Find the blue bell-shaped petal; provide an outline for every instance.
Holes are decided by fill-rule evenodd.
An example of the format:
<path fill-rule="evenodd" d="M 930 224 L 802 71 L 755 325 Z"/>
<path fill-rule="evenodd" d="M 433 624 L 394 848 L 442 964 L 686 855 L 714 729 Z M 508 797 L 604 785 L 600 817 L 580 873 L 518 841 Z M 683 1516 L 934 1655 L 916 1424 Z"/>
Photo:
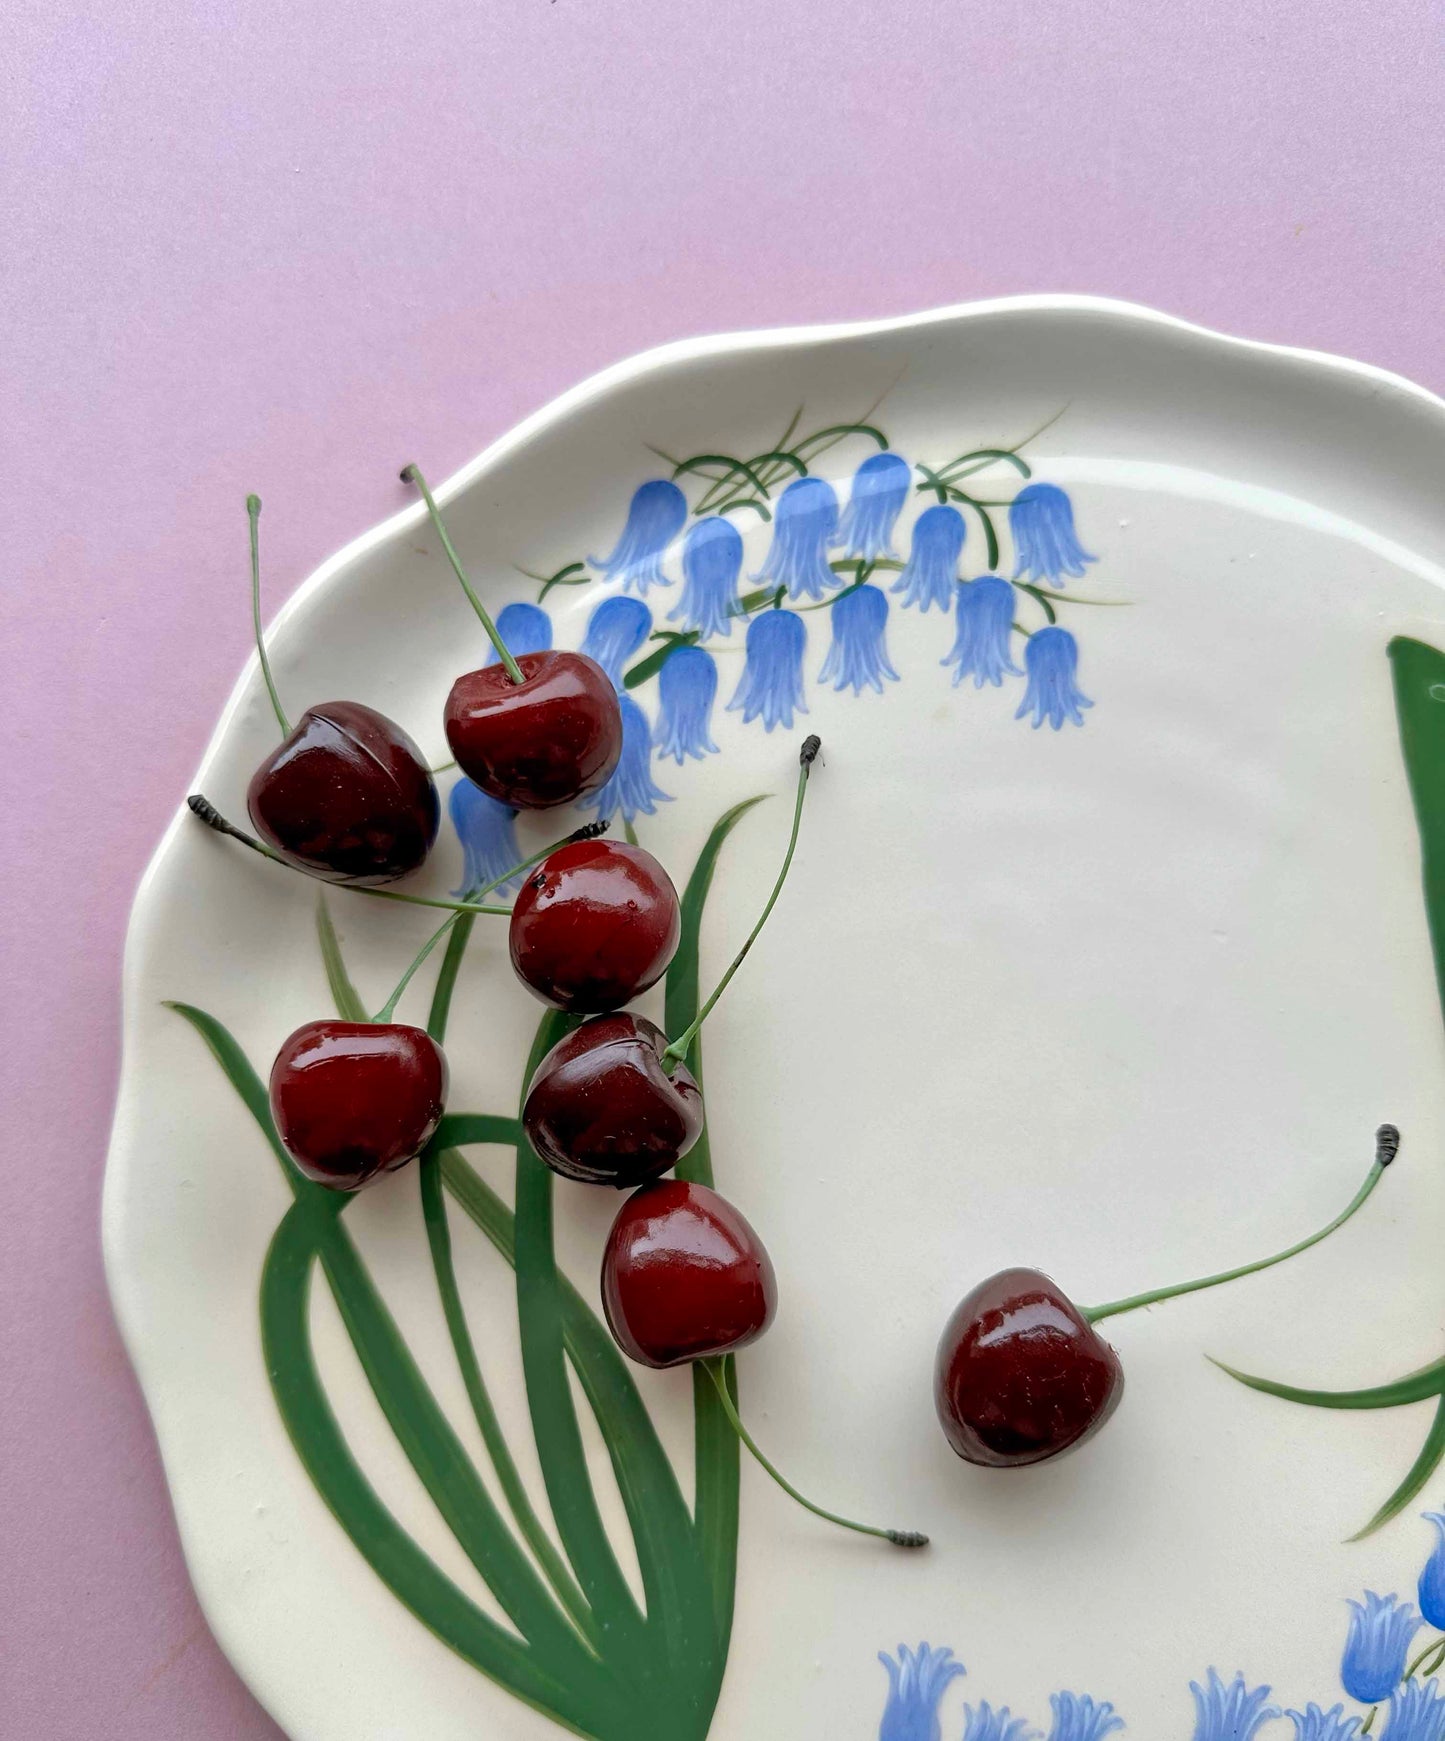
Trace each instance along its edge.
<path fill-rule="evenodd" d="M 640 484 L 631 498 L 625 526 L 612 553 L 606 557 L 589 556 L 588 560 L 608 581 L 621 580 L 625 591 L 635 590 L 644 596 L 651 585 L 672 585 L 662 570 L 663 557 L 687 519 L 687 501 L 681 489 L 671 481 L 657 479 Z"/>
<path fill-rule="evenodd" d="M 955 1679 L 965 1673 L 964 1665 L 954 1659 L 951 1649 L 933 1649 L 925 1642 L 914 1651 L 900 1644 L 897 1659 L 881 1651 L 878 1658 L 889 1674 L 889 1694 L 879 1731 L 879 1741 L 942 1741 L 938 1707 L 943 1691 Z"/>
<path fill-rule="evenodd" d="M 1341 1666 L 1341 1683 L 1350 1697 L 1364 1704 L 1375 1704 L 1387 1698 L 1403 1677 L 1410 1645 L 1423 1621 L 1413 1605 L 1392 1594 L 1386 1598 L 1367 1591 L 1363 1602 L 1349 1601 L 1352 1614 Z"/>
<path fill-rule="evenodd" d="M 718 752 L 710 736 L 711 717 L 718 686 L 716 659 L 700 645 L 677 648 L 664 663 L 659 674 L 660 711 L 655 737 L 659 758 L 673 757 L 680 766 L 688 756 L 701 760 L 706 754 Z"/>
<path fill-rule="evenodd" d="M 1413 1678 L 1395 1689 L 1390 1695 L 1387 1720 L 1381 1733 L 1381 1741 L 1445 1741 L 1445 1697 L 1435 1679 L 1423 1683 Z"/>
<path fill-rule="evenodd" d="M 975 1707 L 966 1705 L 963 1741 L 1039 1741 L 1039 1732 L 1031 1727 L 1025 1719 L 1013 1717 L 1007 1705 L 995 1711 L 986 1700 Z"/>
<path fill-rule="evenodd" d="M 893 452 L 881 452 L 864 461 L 854 474 L 849 500 L 841 518 L 834 543 L 842 545 L 844 558 L 871 560 L 895 555 L 891 545 L 893 529 L 907 498 L 911 479 L 911 468 L 907 461 Z"/>
<path fill-rule="evenodd" d="M 1029 483 L 1014 498 L 1009 509 L 1009 521 L 1016 554 L 1014 577 L 1063 585 L 1063 576 L 1082 577 L 1086 565 L 1097 558 L 1085 552 L 1076 535 L 1072 505 L 1066 492 L 1051 483 Z"/>
<path fill-rule="evenodd" d="M 807 627 L 799 615 L 782 609 L 768 609 L 755 616 L 749 624 L 745 645 L 744 672 L 728 705 L 728 711 L 742 710 L 745 724 L 761 716 L 768 731 L 780 724 L 791 729 L 795 711 L 806 713 L 802 669 Z"/>
<path fill-rule="evenodd" d="M 1427 1624 L 1445 1633 L 1445 1512 L 1431 1512 L 1422 1514 L 1434 1527 L 1437 1533 L 1436 1545 L 1420 1574 L 1418 1585 L 1418 1606 Z"/>
<path fill-rule="evenodd" d="M 548 613 L 538 605 L 525 602 L 514 602 L 504 606 L 495 619 L 495 625 L 503 642 L 514 657 L 531 653 L 550 650 L 553 644 L 553 627 Z M 500 657 L 495 648 L 489 645 L 484 665 L 498 664 Z"/>
<path fill-rule="evenodd" d="M 653 619 L 650 609 L 640 600 L 623 594 L 601 601 L 590 616 L 581 651 L 596 661 L 616 687 L 622 687 L 624 665 L 641 646 L 652 631 Z"/>
<path fill-rule="evenodd" d="M 1337 1704 L 1326 1710 L 1311 1702 L 1303 1711 L 1292 1709 L 1285 1713 L 1295 1725 L 1295 1741 L 1353 1741 L 1363 1722 L 1359 1716 L 1346 1716 L 1343 1705 Z"/>
<path fill-rule="evenodd" d="M 677 606 L 669 614 L 668 621 L 680 620 L 686 629 L 697 630 L 705 640 L 714 635 L 729 637 L 739 597 L 738 585 L 743 557 L 743 539 L 734 524 L 719 516 L 710 516 L 693 522 L 684 540 L 682 556 L 684 587 Z"/>
<path fill-rule="evenodd" d="M 953 506 L 935 505 L 925 510 L 915 523 L 909 558 L 890 591 L 903 594 L 901 601 L 903 608 L 914 607 L 925 613 L 936 604 L 946 612 L 953 602 L 960 556 L 966 537 L 966 526 L 961 514 Z"/>
<path fill-rule="evenodd" d="M 653 815 L 658 802 L 671 800 L 655 783 L 651 771 L 651 730 L 646 716 L 636 701 L 624 691 L 619 697 L 622 726 L 622 747 L 618 764 L 606 783 L 591 796 L 580 801 L 583 805 L 594 809 L 599 820 L 611 818 L 620 810 L 625 821 L 632 822 L 638 814 Z"/>
<path fill-rule="evenodd" d="M 515 835 L 516 811 L 483 792 L 469 778 L 461 777 L 452 788 L 447 801 L 450 817 L 463 849 L 464 863 L 462 886 L 452 892 L 458 899 L 487 885 L 517 864 L 522 856 Z M 521 883 L 521 874 L 496 887 L 497 892 L 505 892 Z"/>
<path fill-rule="evenodd" d="M 772 541 L 766 560 L 752 580 L 784 587 L 791 598 L 818 599 L 841 582 L 829 565 L 827 551 L 838 524 L 838 501 L 832 485 L 820 477 L 795 478 L 784 490 L 776 505 Z"/>
<path fill-rule="evenodd" d="M 839 596 L 831 608 L 832 641 L 819 674 L 820 683 L 832 682 L 836 691 L 850 686 L 857 695 L 865 685 L 882 694 L 884 678 L 897 681 L 899 676 L 888 659 L 885 635 L 889 606 L 886 595 L 877 587 L 867 584 L 849 589 Z"/>
<path fill-rule="evenodd" d="M 1025 662 L 1028 680 L 1024 697 L 1015 714 L 1016 719 L 1033 715 L 1032 723 L 1035 729 L 1047 721 L 1055 731 L 1061 730 L 1066 719 L 1081 727 L 1084 722 L 1081 709 L 1093 707 L 1093 702 L 1082 693 L 1076 681 L 1078 655 L 1077 642 L 1070 632 L 1054 624 L 1034 632 L 1025 643 Z"/>
<path fill-rule="evenodd" d="M 1022 675 L 1011 659 L 1014 609 L 1014 590 L 1010 583 L 995 575 L 983 575 L 971 582 L 959 583 L 956 589 L 956 636 L 952 649 L 939 663 L 954 667 L 952 683 L 955 687 L 971 674 L 977 689 L 987 683 L 1001 687 L 1005 675 Z"/>
<path fill-rule="evenodd" d="M 1100 1741 L 1125 1726 L 1122 1718 L 1117 1715 L 1112 1704 L 1068 1691 L 1053 1693 L 1050 1699 L 1053 1718 L 1047 1741 Z"/>
<path fill-rule="evenodd" d="M 1261 1726 L 1281 1715 L 1278 1709 L 1267 1704 L 1270 1688 L 1266 1686 L 1249 1687 L 1240 1673 L 1226 1684 L 1211 1666 L 1205 1683 L 1190 1682 L 1196 1710 L 1196 1723 L 1193 1741 L 1251 1741 Z"/>

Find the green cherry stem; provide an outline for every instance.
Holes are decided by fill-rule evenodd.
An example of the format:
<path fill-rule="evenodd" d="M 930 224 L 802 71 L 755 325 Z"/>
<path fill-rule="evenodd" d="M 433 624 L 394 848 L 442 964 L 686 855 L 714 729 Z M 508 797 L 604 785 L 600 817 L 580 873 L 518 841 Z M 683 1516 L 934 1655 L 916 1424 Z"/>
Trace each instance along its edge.
<path fill-rule="evenodd" d="M 262 504 L 258 495 L 251 493 L 246 497 L 246 508 L 248 513 L 251 574 L 251 598 L 254 638 L 263 677 L 275 715 L 283 737 L 289 736 L 291 727 L 282 707 L 272 673 L 262 628 L 260 602 L 259 529 L 258 525 Z"/>
<path fill-rule="evenodd" d="M 724 1413 L 739 1439 L 762 1468 L 786 1493 L 806 1510 L 822 1519 L 858 1533 L 883 1539 L 899 1547 L 914 1548 L 926 1546 L 929 1538 L 920 1532 L 889 1529 L 866 1525 L 832 1512 L 812 1502 L 787 1480 L 760 1449 L 744 1424 L 729 1391 L 720 1362 L 710 1358 L 701 1362 L 716 1390 Z"/>
<path fill-rule="evenodd" d="M 1368 1199 L 1397 1152 L 1400 1140 L 1399 1132 L 1393 1125 L 1385 1124 L 1376 1132 L 1376 1158 L 1365 1181 L 1347 1207 L 1326 1225 L 1307 1237 L 1268 1257 L 1222 1272 L 1181 1284 L 1152 1290 L 1096 1307 L 1083 1309 L 1082 1315 L 1091 1324 L 1139 1308 L 1243 1278 L 1288 1260 L 1322 1241 L 1352 1218 Z"/>
<path fill-rule="evenodd" d="M 465 594 L 482 624 L 511 680 L 518 685 L 525 682 L 524 673 L 502 639 L 491 617 L 470 583 L 426 480 L 415 463 L 406 465 L 400 474 L 402 480 L 416 487 L 424 499 L 430 518 L 451 566 Z"/>
<path fill-rule="evenodd" d="M 790 838 L 779 874 L 760 916 L 746 940 L 691 1024 L 662 1052 L 662 1067 L 669 1076 L 686 1057 L 698 1032 L 748 954 L 776 904 L 792 863 L 798 839 L 803 806 L 812 766 L 820 751 L 820 738 L 813 733 L 805 739 L 800 749 L 798 782 Z"/>

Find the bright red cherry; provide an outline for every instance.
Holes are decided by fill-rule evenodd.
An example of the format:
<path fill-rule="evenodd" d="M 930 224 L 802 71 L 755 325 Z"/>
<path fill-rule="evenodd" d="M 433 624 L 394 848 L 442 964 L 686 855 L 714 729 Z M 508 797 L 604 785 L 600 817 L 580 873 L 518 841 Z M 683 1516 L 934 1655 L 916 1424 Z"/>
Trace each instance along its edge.
<path fill-rule="evenodd" d="M 454 682 L 445 706 L 444 723 L 449 745 L 461 771 L 491 797 L 516 809 L 538 809 L 568 804 L 601 786 L 616 767 L 622 748 L 622 721 L 617 693 L 603 669 L 591 658 L 577 652 L 547 651 L 522 654 L 515 662 L 525 680 L 517 683 L 503 663 L 466 672 Z"/>
<path fill-rule="evenodd" d="M 313 1181 L 340 1190 L 353 1190 L 417 1157 L 433 1134 L 444 1109 L 449 1071 L 443 1052 L 423 1029 L 400 1024 L 319 1020 L 302 1025 L 282 1044 L 270 1075 L 270 1105 L 280 1139 L 300 1170 Z"/>
<path fill-rule="evenodd" d="M 622 1205 L 610 1233 L 603 1260 L 602 1296 L 605 1315 L 616 1341 L 631 1358 L 650 1367 L 665 1368 L 737 1350 L 762 1336 L 776 1310 L 776 1280 L 766 1248 L 742 1214 L 718 1193 L 700 1184 L 668 1179 L 643 1186 Z"/>
<path fill-rule="evenodd" d="M 292 864 L 328 881 L 367 886 L 389 882 L 421 866 L 435 840 L 440 816 L 437 788 L 417 746 L 399 726 L 377 711 L 356 702 L 333 701 L 310 708 L 276 750 L 259 766 L 248 787 L 247 808 L 259 835 Z"/>
<path fill-rule="evenodd" d="M 668 1171 L 695 1144 L 705 1122 L 700 1087 L 685 1065 L 676 1064 L 670 1075 L 665 1067 L 666 1034 L 650 1020 L 626 1012 L 593 1017 L 558 1042 L 542 1060 L 531 1080 L 521 1119 L 532 1148 L 546 1164 L 561 1175 L 584 1182 L 632 1187 Z"/>
<path fill-rule="evenodd" d="M 509 928 L 511 962 L 523 982 L 544 1002 L 575 1014 L 595 1014 L 614 1010 L 654 984 L 666 970 L 680 939 L 680 909 L 676 888 L 658 860 L 639 847 L 603 839 L 569 844 L 551 854 L 527 880 L 514 901 Z"/>

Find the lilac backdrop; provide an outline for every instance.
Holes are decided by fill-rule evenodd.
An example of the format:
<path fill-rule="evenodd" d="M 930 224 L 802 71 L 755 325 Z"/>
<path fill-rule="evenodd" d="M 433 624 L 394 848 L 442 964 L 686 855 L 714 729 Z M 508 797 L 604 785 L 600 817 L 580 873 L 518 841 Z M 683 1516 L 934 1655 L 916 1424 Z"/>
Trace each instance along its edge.
<path fill-rule="evenodd" d="M 710 329 L 874 316 L 1021 290 L 1091 291 L 1134 298 L 1243 334 L 1350 352 L 1445 389 L 1440 0 L 1226 0 L 1181 8 L 1149 0 L 735 0 L 717 7 L 640 0 L 421 0 L 412 6 L 280 0 L 11 0 L 0 23 L 3 333 L 5 720 L 19 732 L 1 773 L 13 883 L 3 924 L 8 1188 L 0 1229 L 0 1732 L 19 1741 L 254 1741 L 279 1734 L 218 1655 L 187 1586 L 149 1426 L 107 1308 L 97 1244 L 98 1191 L 116 1068 L 119 948 L 131 891 L 246 653 L 243 492 L 263 494 L 271 603 L 338 545 L 400 504 L 397 463 L 415 456 L 438 478 L 573 380 L 638 348 Z"/>

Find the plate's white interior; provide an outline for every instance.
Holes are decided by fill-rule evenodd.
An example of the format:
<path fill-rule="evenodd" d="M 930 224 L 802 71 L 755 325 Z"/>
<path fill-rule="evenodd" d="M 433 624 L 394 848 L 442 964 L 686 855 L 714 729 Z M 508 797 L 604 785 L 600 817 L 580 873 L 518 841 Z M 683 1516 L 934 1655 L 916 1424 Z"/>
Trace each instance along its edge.
<path fill-rule="evenodd" d="M 951 623 L 894 607 L 887 632 L 901 682 L 858 698 L 819 687 L 826 617 L 810 618 L 809 715 L 791 735 L 715 714 L 716 757 L 656 775 L 673 799 L 638 829 L 681 880 L 719 811 L 754 791 L 788 792 L 802 729 L 825 740 L 793 879 L 775 921 L 708 1029 L 708 1085 L 717 1178 L 769 1242 L 783 1289 L 778 1324 L 740 1363 L 746 1414 L 780 1464 L 825 1504 L 934 1535 L 929 1555 L 899 1555 L 817 1525 L 745 1466 L 737 1619 L 717 1741 L 874 1736 L 886 1686 L 876 1651 L 923 1639 L 952 1646 L 970 1671 L 945 1696 L 944 1735 L 959 1734 L 963 1700 L 1005 1702 L 1044 1725 L 1057 1687 L 1113 1700 L 1139 1738 L 1190 1734 L 1189 1679 L 1241 1669 L 1286 1703 L 1335 1702 L 1347 1596 L 1410 1588 L 1428 1543 L 1415 1511 L 1361 1545 L 1342 1544 L 1405 1472 L 1424 1434 L 1423 1410 L 1326 1414 L 1245 1392 L 1202 1355 L 1310 1385 L 1379 1383 L 1437 1356 L 1444 1304 L 1445 1058 L 1384 645 L 1398 631 L 1445 638 L 1445 407 L 1372 371 L 1229 342 L 1116 306 L 1058 301 L 997 305 L 888 326 L 679 346 L 574 393 L 442 492 L 460 550 L 493 605 L 537 593 L 515 565 L 546 571 L 613 542 L 633 486 L 658 470 L 649 450 L 758 452 L 801 400 L 818 424 L 877 410 L 897 450 L 931 462 L 1067 414 L 1029 451 L 1040 477 L 1069 487 L 1095 565 L 1075 589 L 1129 609 L 1074 608 L 1088 725 L 1038 733 L 1012 718 L 1020 691 L 949 687 Z M 262 1072 L 283 1036 L 328 1005 L 312 934 L 314 889 L 178 819 L 142 885 L 127 952 L 125 1069 L 106 1189 L 107 1259 L 119 1313 L 154 1415 L 190 1563 L 212 1626 L 255 1691 L 297 1741 L 558 1734 L 447 1652 L 397 1605 L 331 1521 L 289 1446 L 268 1390 L 257 1334 L 256 1278 L 287 1193 L 256 1129 L 166 997 L 192 1000 L 227 1022 Z M 954 1458 L 932 1420 L 931 1352 L 946 1311 L 977 1278 L 1010 1262 L 1040 1266 L 1088 1303 L 1258 1256 L 1321 1223 L 1354 1192 L 1384 1117 L 1406 1133 L 1400 1166 L 1346 1233 L 1286 1268 L 1109 1326 L 1129 1373 L 1124 1407 L 1081 1454 L 1027 1473 L 980 1473 Z M 444 693 L 482 641 L 432 538 L 413 510 L 342 555 L 286 609 L 271 638 L 278 683 L 293 703 L 352 696 L 399 718 L 438 761 Z M 476 931 L 448 1042 L 456 1110 L 511 1111 L 538 1007 L 513 983 L 501 924 Z M 347 1219 L 466 1441 L 474 1440 L 426 1261 L 414 1179 L 403 1174 L 358 1201 Z M 458 1583 L 487 1599 L 383 1427 L 324 1290 L 316 1289 L 319 1351 L 343 1421 L 377 1485 Z M 773 875 L 788 820 L 783 801 L 758 808 L 728 843 L 705 929 L 705 985 L 741 940 Z M 458 1224 L 463 1286 L 514 1445 L 526 1441 L 509 1272 Z M 363 994 L 378 1003 L 428 928 L 426 916 L 336 893 L 331 904 Z M 207 753 L 199 783 L 233 814 L 275 729 L 253 664 Z M 615 1198 L 564 1187 L 558 1209 L 563 1267 L 589 1289 Z M 688 1469 L 688 1378 L 646 1374 L 643 1388 Z M 598 590 L 554 591 L 558 644 L 577 645 Z M 448 829 L 422 886 L 454 887 L 461 857 Z M 823 469 L 844 484 L 861 452 L 841 448 Z M 475 1151 L 490 1180 L 511 1192 L 498 1152 Z M 723 702 L 742 659 L 720 651 Z M 749 572 L 766 546 L 749 524 Z"/>

